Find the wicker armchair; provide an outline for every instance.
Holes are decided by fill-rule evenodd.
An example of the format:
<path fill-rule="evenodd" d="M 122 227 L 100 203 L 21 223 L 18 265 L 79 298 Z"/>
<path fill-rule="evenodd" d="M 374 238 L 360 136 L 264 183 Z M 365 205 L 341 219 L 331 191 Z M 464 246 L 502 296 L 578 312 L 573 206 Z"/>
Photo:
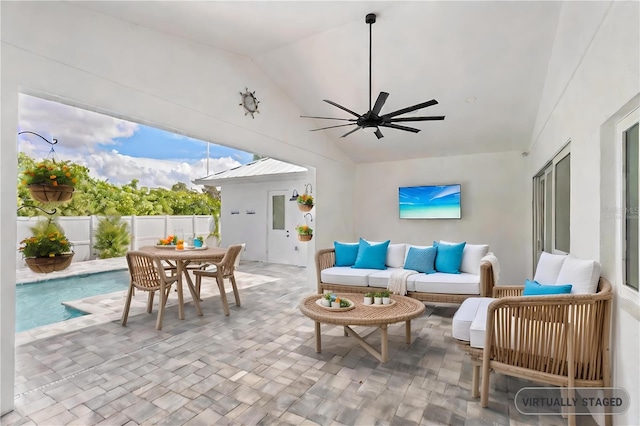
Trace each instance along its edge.
<path fill-rule="evenodd" d="M 228 278 L 232 285 L 236 306 L 240 306 L 240 300 L 235 278 L 234 273 L 237 259 L 239 258 L 240 254 L 244 247 L 244 244 L 236 244 L 228 247 L 222 260 L 217 263 L 211 263 L 210 269 L 206 270 L 194 270 L 193 273 L 196 279 L 196 293 L 199 298 L 200 294 L 202 277 L 215 277 L 217 283 L 225 316 L 228 316 L 230 313 L 224 285 L 224 279 Z"/>
<path fill-rule="evenodd" d="M 492 294 L 497 299 L 488 306 L 484 349 L 477 349 L 463 343 L 463 349 L 469 353 L 473 361 L 472 395 L 477 398 L 480 367 L 482 365 L 482 377 L 481 406 L 488 407 L 490 370 L 536 382 L 562 387 L 611 387 L 610 354 L 609 346 L 612 291 L 610 282 L 601 276 L 596 294 L 575 294 L 544 296 L 522 296 L 523 286 L 496 286 Z M 569 424 L 575 424 L 575 416 L 569 414 Z M 605 416 L 605 421 L 610 424 L 610 416 Z"/>
<path fill-rule="evenodd" d="M 135 288 L 149 293 L 147 304 L 147 312 L 151 314 L 153 303 L 154 295 L 156 291 L 160 291 L 160 298 L 156 325 L 156 329 L 161 330 L 165 306 L 171 286 L 174 283 L 179 279 L 176 274 L 167 277 L 165 269 L 160 259 L 147 253 L 136 251 L 129 251 L 126 255 L 130 276 L 130 283 L 121 321 L 122 326 L 126 326 L 131 302 Z"/>

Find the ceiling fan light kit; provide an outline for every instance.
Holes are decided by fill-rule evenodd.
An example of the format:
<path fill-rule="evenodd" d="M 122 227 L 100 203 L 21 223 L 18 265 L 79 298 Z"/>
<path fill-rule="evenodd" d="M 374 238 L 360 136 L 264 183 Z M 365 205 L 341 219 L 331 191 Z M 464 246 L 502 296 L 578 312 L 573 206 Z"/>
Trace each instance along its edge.
<path fill-rule="evenodd" d="M 434 99 L 424 102 L 382 115 L 380 113 L 389 95 L 387 92 L 380 92 L 375 102 L 372 107 L 372 26 L 376 21 L 376 14 L 370 13 L 365 16 L 365 21 L 369 26 L 369 110 L 363 114 L 359 114 L 333 101 L 326 99 L 324 101 L 354 116 L 356 118 L 342 118 L 311 116 L 300 116 L 306 118 L 323 119 L 345 121 L 350 123 L 313 129 L 310 131 L 316 131 L 334 128 L 352 126 L 357 126 L 340 137 L 345 137 L 361 129 L 369 133 L 374 133 L 378 139 L 384 137 L 379 127 L 382 127 L 418 133 L 420 129 L 397 124 L 403 122 L 444 120 L 445 116 L 438 116 L 396 117 L 424 108 L 438 104 L 438 102 Z"/>

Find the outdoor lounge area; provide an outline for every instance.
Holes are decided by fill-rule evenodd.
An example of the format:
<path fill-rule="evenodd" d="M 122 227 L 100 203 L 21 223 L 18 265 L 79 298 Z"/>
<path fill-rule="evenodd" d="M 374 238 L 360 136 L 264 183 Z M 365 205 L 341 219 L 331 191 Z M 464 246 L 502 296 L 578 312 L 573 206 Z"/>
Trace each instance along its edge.
<path fill-rule="evenodd" d="M 155 330 L 156 315 L 144 313 L 146 295 L 141 294 L 137 310 L 132 310 L 126 327 L 121 326 L 119 317 L 126 293 L 108 303 L 114 311 L 110 319 L 105 317 L 102 322 L 24 343 L 17 347 L 16 410 L 2 417 L 2 425 L 121 424 L 211 425 L 216 424 L 340 424 L 551 425 L 565 422 L 560 416 L 533 417 L 520 414 L 513 406 L 514 393 L 531 382 L 500 375 L 492 377 L 488 408 L 483 409 L 471 392 L 472 366 L 468 358 L 451 337 L 451 322 L 456 306 L 429 306 L 421 316 L 412 321 L 413 341 L 409 347 L 404 341 L 404 324 L 389 326 L 389 362 L 382 364 L 344 335 L 341 327 L 323 325 L 323 353 L 315 353 L 312 321 L 300 313 L 298 305 L 303 297 L 316 291 L 306 283 L 306 268 L 257 262 L 242 262 L 237 273 L 243 306 L 230 305 L 231 315 L 225 316 L 216 293 L 204 295 L 202 303 L 203 317 L 197 316 L 191 302 L 186 303 L 185 321 L 178 320 L 176 303 L 168 304 L 162 331 Z M 203 291 L 216 285 L 203 279 Z M 380 337 L 374 334 L 369 339 L 374 345 Z M 595 424 L 589 419 L 578 424 Z M 363 332 L 372 328 L 355 327 Z"/>

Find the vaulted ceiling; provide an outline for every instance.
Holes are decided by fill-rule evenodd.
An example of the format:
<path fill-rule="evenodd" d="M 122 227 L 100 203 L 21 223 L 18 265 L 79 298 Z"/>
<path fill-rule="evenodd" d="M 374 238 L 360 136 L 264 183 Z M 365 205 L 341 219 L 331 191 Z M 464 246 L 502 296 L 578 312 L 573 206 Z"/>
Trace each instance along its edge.
<path fill-rule="evenodd" d="M 76 5 L 182 38 L 248 57 L 284 91 L 305 115 L 351 118 L 347 113 L 322 101 L 326 98 L 362 114 L 368 110 L 368 57 L 369 29 L 364 17 L 368 12 L 379 15 L 373 27 L 373 98 L 382 90 L 391 93 L 382 113 L 434 99 L 440 103 L 409 115 L 446 115 L 446 120 L 410 123 L 422 131 L 416 134 L 384 128 L 384 138 L 379 140 L 372 134 L 358 131 L 342 139 L 345 128 L 323 130 L 356 162 L 367 162 L 527 149 L 530 141 L 542 93 L 562 2 L 458 2 L 454 1 L 396 2 L 221 2 L 175 2 L 80 2 Z M 305 121 L 310 129 L 342 123 L 335 121 L 298 118 Z"/>

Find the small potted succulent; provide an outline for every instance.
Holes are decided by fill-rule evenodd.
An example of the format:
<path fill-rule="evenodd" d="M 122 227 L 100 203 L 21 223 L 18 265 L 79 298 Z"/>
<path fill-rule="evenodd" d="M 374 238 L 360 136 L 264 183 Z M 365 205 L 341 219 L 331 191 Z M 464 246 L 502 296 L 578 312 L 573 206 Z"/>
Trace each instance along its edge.
<path fill-rule="evenodd" d="M 71 244 L 64 234 L 63 230 L 51 218 L 40 222 L 31 228 L 33 235 L 21 241 L 19 250 L 22 254 L 28 267 L 33 271 L 39 273 L 49 273 L 66 269 L 70 264 L 74 254 L 71 247 Z"/>
<path fill-rule="evenodd" d="M 300 225 L 295 228 L 298 236 L 298 240 L 301 241 L 306 242 L 311 240 L 312 238 L 313 233 L 313 229 L 311 228 L 307 225 Z"/>
<path fill-rule="evenodd" d="M 341 302 L 342 300 L 338 297 L 336 297 L 335 300 L 332 300 L 331 305 L 332 308 L 340 308 L 341 306 Z"/>
<path fill-rule="evenodd" d="M 382 296 L 380 292 L 375 292 L 373 296 L 374 304 L 377 305 L 381 305 L 382 303 Z"/>
<path fill-rule="evenodd" d="M 391 303 L 390 295 L 390 291 L 386 290 L 380 292 L 381 294 L 382 300 L 382 304 L 387 305 Z"/>
<path fill-rule="evenodd" d="M 365 305 L 369 305 L 373 304 L 373 293 L 371 292 L 366 292 L 364 296 L 364 303 Z"/>
<path fill-rule="evenodd" d="M 74 175 L 73 167 L 69 161 L 56 161 L 52 159 L 46 159 L 31 168 L 28 168 L 22 172 L 22 184 L 27 186 L 33 199 L 42 202 L 60 202 L 69 201 L 72 197 L 77 179 Z"/>
<path fill-rule="evenodd" d="M 331 306 L 332 296 L 334 296 L 330 293 L 325 293 L 323 296 L 322 301 L 321 299 L 322 306 L 329 307 Z"/>
<path fill-rule="evenodd" d="M 198 236 L 194 239 L 193 243 L 194 247 L 198 248 L 203 247 L 204 243 L 204 237 L 202 236 Z"/>
<path fill-rule="evenodd" d="M 314 206 L 314 200 L 312 195 L 305 193 L 306 194 L 299 195 L 297 198 L 297 203 L 299 210 L 304 211 L 302 212 L 307 212 L 311 211 Z"/>

